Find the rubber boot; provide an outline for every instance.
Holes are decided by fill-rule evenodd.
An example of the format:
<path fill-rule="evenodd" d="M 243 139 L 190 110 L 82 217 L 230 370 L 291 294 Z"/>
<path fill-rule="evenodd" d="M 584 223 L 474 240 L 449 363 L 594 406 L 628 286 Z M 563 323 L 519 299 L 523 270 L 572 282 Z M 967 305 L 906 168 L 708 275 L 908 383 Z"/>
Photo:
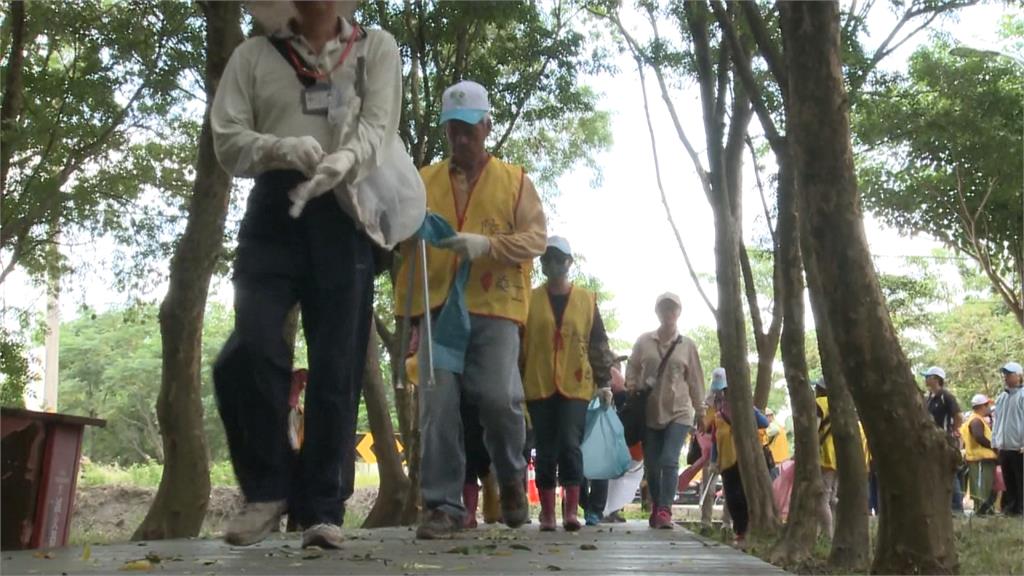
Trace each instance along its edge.
<path fill-rule="evenodd" d="M 569 486 L 564 487 L 563 506 L 563 528 L 567 531 L 577 531 L 581 529 L 581 524 L 578 517 L 580 490 L 580 486 Z"/>
<path fill-rule="evenodd" d="M 554 487 L 549 489 L 540 489 L 539 492 L 541 506 L 541 510 L 539 518 L 540 528 L 541 531 L 553 531 L 556 529 L 555 506 L 556 495 Z"/>
<path fill-rule="evenodd" d="M 476 483 L 464 484 L 463 491 L 463 502 L 466 512 L 463 521 L 463 528 L 470 529 L 477 527 L 477 512 L 479 493 L 480 488 Z"/>
<path fill-rule="evenodd" d="M 482 501 L 483 519 L 486 524 L 494 524 L 501 521 L 500 495 L 495 472 L 492 472 L 480 480 L 483 484 L 482 491 Z"/>

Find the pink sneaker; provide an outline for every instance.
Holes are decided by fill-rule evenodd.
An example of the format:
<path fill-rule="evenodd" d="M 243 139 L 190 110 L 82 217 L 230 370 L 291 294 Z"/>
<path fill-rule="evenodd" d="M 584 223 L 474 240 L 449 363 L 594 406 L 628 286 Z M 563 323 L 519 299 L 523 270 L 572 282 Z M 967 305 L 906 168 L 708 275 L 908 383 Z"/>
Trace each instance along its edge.
<path fill-rule="evenodd" d="M 651 525 L 653 528 L 660 529 L 673 529 L 672 516 L 671 509 L 667 507 L 662 507 L 657 509 L 655 516 Z"/>

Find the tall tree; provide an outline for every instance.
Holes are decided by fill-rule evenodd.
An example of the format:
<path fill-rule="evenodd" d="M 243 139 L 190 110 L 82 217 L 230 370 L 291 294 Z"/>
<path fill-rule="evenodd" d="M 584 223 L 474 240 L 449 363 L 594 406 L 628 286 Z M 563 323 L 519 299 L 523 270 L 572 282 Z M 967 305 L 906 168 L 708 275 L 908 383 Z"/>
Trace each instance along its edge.
<path fill-rule="evenodd" d="M 214 150 L 209 116 L 214 94 L 231 53 L 242 40 L 240 2 L 200 2 L 206 29 L 206 64 L 204 78 L 207 106 L 200 138 L 188 223 L 170 263 L 170 285 L 160 308 L 159 318 L 163 348 L 161 386 L 157 404 L 157 412 L 164 444 L 164 467 L 157 494 L 146 517 L 133 535 L 134 540 L 189 537 L 197 535 L 204 519 L 210 491 L 209 466 L 203 427 L 203 412 L 201 387 L 202 329 L 208 290 L 215 266 L 223 256 L 223 238 L 232 178 L 218 163 Z"/>
<path fill-rule="evenodd" d="M 951 516 L 948 511 L 955 454 L 920 408 L 920 397 L 892 325 L 868 251 L 854 167 L 840 47 L 838 6 L 831 2 L 779 3 L 787 69 L 789 98 L 787 132 L 792 141 L 802 218 L 804 259 L 815 263 L 818 274 L 808 276 L 812 297 L 820 300 L 840 355 L 840 366 L 860 411 L 880 474 L 881 508 L 899 512 L 880 517 L 879 540 L 872 570 L 885 573 L 954 572 L 957 566 Z M 914 446 L 918 458 L 908 458 L 899 445 Z"/>
<path fill-rule="evenodd" d="M 1024 204 L 1021 200 L 1024 178 L 1019 159 L 1024 156 L 1024 146 L 1019 129 L 1024 120 L 1024 78 L 1020 64 L 1007 57 L 970 51 L 939 39 L 913 53 L 906 75 L 894 74 L 877 81 L 870 95 L 859 100 L 856 107 L 856 135 L 861 145 L 859 174 L 864 184 L 865 205 L 887 223 L 907 233 L 927 233 L 980 265 L 996 294 L 1005 301 L 1024 328 Z M 1024 27 L 1024 18 L 1004 23 L 1004 35 Z"/>
<path fill-rule="evenodd" d="M 63 4 L 12 0 L 4 18 L 5 38 L 3 45 L 5 87 L 0 116 L 0 214 L 0 283 L 18 266 L 35 277 L 45 272 L 60 230 L 64 239 L 131 228 L 133 219 L 123 214 L 142 193 L 165 182 L 163 159 L 173 154 L 175 138 L 162 138 L 177 129 L 166 121 L 178 113 L 180 81 L 194 63 L 197 30 L 189 4 L 126 3 L 113 5 L 97 0 Z"/>

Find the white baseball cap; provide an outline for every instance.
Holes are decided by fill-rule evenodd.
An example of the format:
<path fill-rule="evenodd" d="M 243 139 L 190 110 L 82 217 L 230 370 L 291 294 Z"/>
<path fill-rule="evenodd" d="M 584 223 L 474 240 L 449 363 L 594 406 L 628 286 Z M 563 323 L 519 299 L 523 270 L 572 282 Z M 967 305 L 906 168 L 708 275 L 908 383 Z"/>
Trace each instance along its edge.
<path fill-rule="evenodd" d="M 1001 371 L 1005 373 L 1009 373 L 1024 374 L 1024 368 L 1022 368 L 1021 364 L 1016 362 L 1009 362 L 1001 367 Z"/>
<path fill-rule="evenodd" d="M 936 366 L 932 366 L 926 371 L 921 373 L 921 375 L 926 377 L 931 376 L 937 376 L 944 381 L 946 380 L 946 374 L 944 370 L 940 367 Z"/>
<path fill-rule="evenodd" d="M 658 296 L 656 300 L 656 308 L 664 301 L 668 300 L 674 302 L 678 307 L 682 308 L 681 300 L 677 294 L 671 292 L 667 292 Z"/>
<path fill-rule="evenodd" d="M 978 393 L 974 395 L 971 399 L 971 408 L 991 403 L 991 401 L 986 395 Z"/>
<path fill-rule="evenodd" d="M 444 124 L 450 120 L 456 120 L 475 125 L 484 119 L 490 111 L 490 105 L 486 89 L 478 83 L 468 80 L 464 80 L 444 90 L 442 101 L 440 123 Z"/>
<path fill-rule="evenodd" d="M 551 236 L 547 241 L 546 248 L 549 249 L 553 248 L 567 256 L 572 256 L 572 252 L 568 241 L 564 237 L 558 236 Z"/>

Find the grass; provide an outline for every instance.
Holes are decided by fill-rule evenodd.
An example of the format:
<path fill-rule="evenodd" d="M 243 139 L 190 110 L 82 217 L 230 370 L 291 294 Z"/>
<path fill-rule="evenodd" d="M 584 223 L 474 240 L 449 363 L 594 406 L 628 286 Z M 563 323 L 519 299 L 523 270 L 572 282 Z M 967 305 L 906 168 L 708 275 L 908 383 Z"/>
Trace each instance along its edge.
<path fill-rule="evenodd" d="M 954 527 L 960 575 L 982 575 L 993 574 L 1024 575 L 1024 523 L 1023 519 L 997 516 L 981 517 L 954 517 Z M 801 574 L 827 574 L 847 572 L 836 572 L 827 564 L 831 544 L 823 538 L 816 543 L 812 560 L 800 565 L 780 565 L 788 571 Z M 691 530 L 707 538 L 728 544 L 732 541 L 732 532 L 716 526 L 710 527 L 695 523 L 686 526 Z M 772 542 L 750 541 L 745 551 L 768 562 Z M 873 546 L 877 529 L 877 518 L 871 518 L 869 529 Z"/>
<path fill-rule="evenodd" d="M 127 486 L 147 488 L 155 488 L 159 486 L 163 465 L 155 462 L 122 466 L 115 464 L 104 464 L 91 462 L 83 459 L 80 470 L 78 484 L 85 487 L 104 486 Z M 235 487 L 237 484 L 230 461 L 210 463 L 211 486 L 222 486 Z M 380 482 L 376 465 L 356 463 L 355 488 L 376 488 Z"/>

